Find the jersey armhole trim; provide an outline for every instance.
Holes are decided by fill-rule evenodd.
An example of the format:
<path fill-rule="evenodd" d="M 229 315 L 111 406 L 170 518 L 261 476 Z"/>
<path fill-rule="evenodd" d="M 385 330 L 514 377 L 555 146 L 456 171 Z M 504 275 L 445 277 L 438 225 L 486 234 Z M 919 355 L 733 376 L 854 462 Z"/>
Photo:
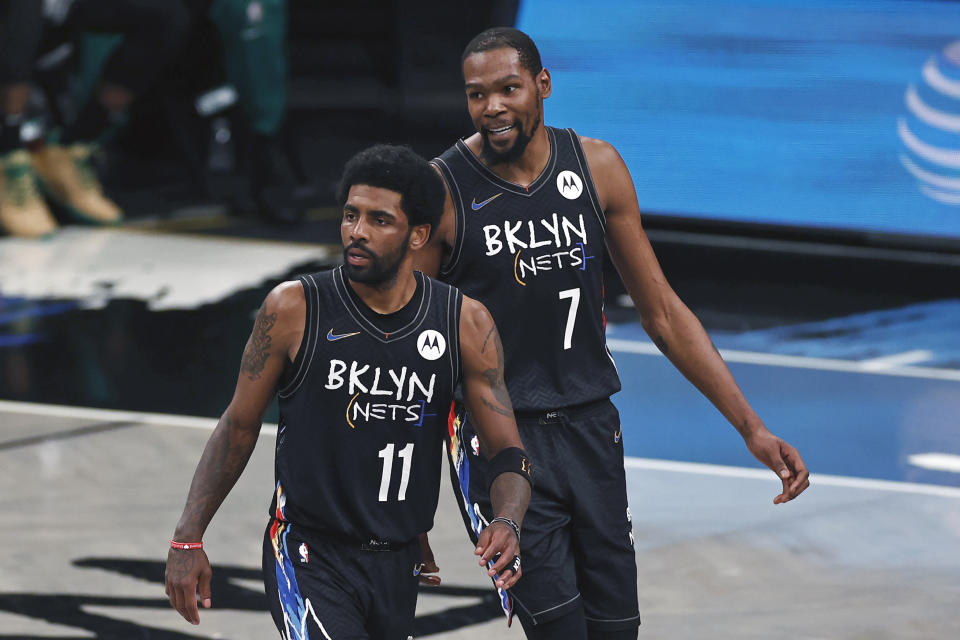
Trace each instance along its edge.
<path fill-rule="evenodd" d="M 299 277 L 302 284 L 307 308 L 303 337 L 295 361 L 300 360 L 300 365 L 296 373 L 287 385 L 278 391 L 278 397 L 287 398 L 297 391 L 302 384 L 311 365 L 319 337 L 319 288 L 312 274 Z"/>
<path fill-rule="evenodd" d="M 605 233 L 606 230 L 606 221 L 605 216 L 600 205 L 599 199 L 592 173 L 580 140 L 574 129 L 568 128 L 564 130 L 570 138 L 581 172 L 585 179 L 588 195 L 595 214 Z"/>
<path fill-rule="evenodd" d="M 450 347 L 450 362 L 452 378 L 452 388 L 459 386 L 462 375 L 460 340 L 460 317 L 463 295 L 457 288 L 450 286 L 447 298 L 447 336 Z"/>
<path fill-rule="evenodd" d="M 446 184 L 455 207 L 454 224 L 455 224 L 453 245 L 450 254 L 449 259 L 440 266 L 439 275 L 444 277 L 450 274 L 457 265 L 462 250 L 463 240 L 463 230 L 465 226 L 465 215 L 463 203 L 459 187 L 454 179 L 452 171 L 442 157 L 433 159 L 432 164 L 440 169 L 442 178 Z"/>

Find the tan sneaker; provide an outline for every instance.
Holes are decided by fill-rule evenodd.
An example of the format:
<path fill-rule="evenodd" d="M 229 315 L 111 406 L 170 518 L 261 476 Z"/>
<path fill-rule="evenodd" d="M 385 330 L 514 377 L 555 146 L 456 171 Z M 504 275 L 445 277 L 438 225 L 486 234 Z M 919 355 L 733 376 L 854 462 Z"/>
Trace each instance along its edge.
<path fill-rule="evenodd" d="M 58 226 L 49 209 L 37 189 L 36 178 L 32 167 L 30 155 L 27 151 L 17 150 L 0 157 L 0 226 L 10 235 L 29 237 L 37 237 L 47 235 L 55 231 Z"/>
<path fill-rule="evenodd" d="M 105 196 L 99 181 L 89 160 L 94 147 L 82 144 L 75 144 L 68 147 L 49 145 L 32 154 L 34 168 L 38 176 L 40 185 L 50 198 L 65 208 L 73 216 L 81 221 L 94 224 L 114 224 L 122 220 L 123 214 L 119 207 Z"/>

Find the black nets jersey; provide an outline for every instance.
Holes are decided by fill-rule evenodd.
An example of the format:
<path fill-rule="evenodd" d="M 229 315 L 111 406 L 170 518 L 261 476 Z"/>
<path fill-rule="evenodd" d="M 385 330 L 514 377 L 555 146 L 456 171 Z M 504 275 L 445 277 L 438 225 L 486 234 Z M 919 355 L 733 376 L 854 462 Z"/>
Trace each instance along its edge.
<path fill-rule="evenodd" d="M 505 349 L 505 378 L 514 408 L 519 411 L 539 411 L 580 404 L 605 398 L 620 390 L 620 382 L 605 340 L 603 265 L 605 220 L 580 141 L 573 130 L 546 127 L 552 152 L 544 172 L 527 188 L 502 179 L 484 166 L 461 140 L 433 161 L 443 174 L 455 206 L 456 236 L 448 262 L 441 268 L 441 278 L 484 304 L 494 317 Z"/>
<path fill-rule="evenodd" d="M 331 271 L 300 277 L 306 300 L 306 322 L 301 347 L 278 392 L 280 413 L 275 466 L 276 485 L 270 513 L 273 517 L 343 539 L 403 543 L 432 528 L 439 492 L 443 440 L 452 397 L 460 376 L 459 320 L 462 297 L 459 290 L 415 272 L 418 288 L 406 308 L 411 320 L 395 330 L 378 325 L 378 317 L 350 291 L 342 266 Z"/>

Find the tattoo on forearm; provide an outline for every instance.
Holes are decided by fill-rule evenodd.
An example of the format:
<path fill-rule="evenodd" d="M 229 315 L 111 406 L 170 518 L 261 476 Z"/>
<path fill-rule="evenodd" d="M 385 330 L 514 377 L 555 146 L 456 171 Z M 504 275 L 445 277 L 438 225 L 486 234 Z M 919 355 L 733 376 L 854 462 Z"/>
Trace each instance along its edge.
<path fill-rule="evenodd" d="M 204 529 L 241 474 L 247 463 L 256 443 L 248 438 L 231 440 L 231 419 L 224 415 L 222 427 L 215 430 L 206 446 L 192 482 L 187 503 L 180 522 L 193 528 Z"/>
<path fill-rule="evenodd" d="M 499 336 L 492 328 L 491 332 L 493 336 L 497 354 L 497 367 L 484 370 L 483 375 L 487 378 L 492 393 L 494 402 L 482 398 L 483 403 L 489 408 L 502 415 L 509 416 L 513 415 L 512 405 L 510 399 L 505 383 L 504 376 L 504 355 L 503 346 Z"/>
<path fill-rule="evenodd" d="M 657 335 L 654 341 L 656 345 L 659 349 L 664 355 L 668 355 L 669 351 L 669 347 L 665 339 L 661 335 Z"/>
<path fill-rule="evenodd" d="M 264 302 L 258 313 L 252 333 L 244 351 L 241 364 L 241 371 L 247 374 L 250 380 L 258 380 L 269 356 L 272 340 L 270 331 L 276 323 L 277 313 L 266 314 L 266 302 Z"/>
<path fill-rule="evenodd" d="M 485 406 L 496 413 L 497 413 L 506 417 L 514 417 L 513 412 L 491 402 L 484 397 L 481 397 L 481 400 Z"/>

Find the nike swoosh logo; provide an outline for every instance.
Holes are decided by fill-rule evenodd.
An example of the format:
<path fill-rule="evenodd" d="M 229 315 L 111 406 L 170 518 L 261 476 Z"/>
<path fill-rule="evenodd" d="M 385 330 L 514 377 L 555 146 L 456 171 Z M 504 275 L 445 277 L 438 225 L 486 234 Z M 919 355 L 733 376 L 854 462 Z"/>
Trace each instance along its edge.
<path fill-rule="evenodd" d="M 475 197 L 471 204 L 472 209 L 475 211 L 479 210 L 498 197 L 503 194 L 502 192 L 497 194 L 477 204 Z"/>
<path fill-rule="evenodd" d="M 335 341 L 339 340 L 353 336 L 357 335 L 361 332 L 355 332 L 343 334 L 334 334 L 332 327 L 326 336 L 328 341 Z"/>

